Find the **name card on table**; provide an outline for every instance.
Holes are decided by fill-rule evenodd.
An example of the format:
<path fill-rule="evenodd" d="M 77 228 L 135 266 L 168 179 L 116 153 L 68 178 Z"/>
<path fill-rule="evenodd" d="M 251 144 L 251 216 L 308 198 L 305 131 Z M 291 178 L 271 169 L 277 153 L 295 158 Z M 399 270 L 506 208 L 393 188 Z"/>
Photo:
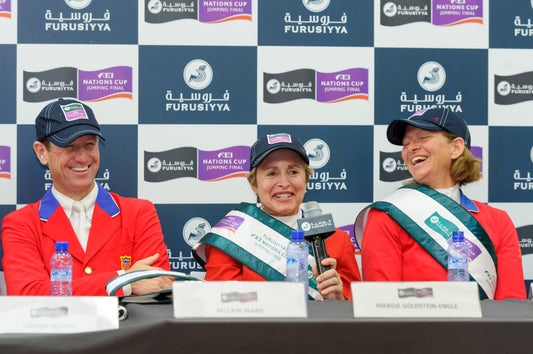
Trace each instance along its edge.
<path fill-rule="evenodd" d="M 414 317 L 428 318 L 432 317 L 441 318 L 478 318 L 482 317 L 481 308 L 477 283 L 473 282 L 353 282 L 351 286 L 353 301 L 354 317 L 381 318 Z"/>
<path fill-rule="evenodd" d="M 114 329 L 119 328 L 118 315 L 118 298 L 106 296 L 83 297 L 79 296 L 68 297 L 60 296 L 1 296 L 0 301 L 0 311 L 1 315 L 0 326 L 0 333 L 72 333 Z"/>
<path fill-rule="evenodd" d="M 175 281 L 173 285 L 174 318 L 307 318 L 307 303 L 305 297 L 305 290 L 302 283 L 292 282 L 258 281 L 260 282 L 232 281 L 224 282 L 220 281 L 210 282 L 186 281 Z"/>

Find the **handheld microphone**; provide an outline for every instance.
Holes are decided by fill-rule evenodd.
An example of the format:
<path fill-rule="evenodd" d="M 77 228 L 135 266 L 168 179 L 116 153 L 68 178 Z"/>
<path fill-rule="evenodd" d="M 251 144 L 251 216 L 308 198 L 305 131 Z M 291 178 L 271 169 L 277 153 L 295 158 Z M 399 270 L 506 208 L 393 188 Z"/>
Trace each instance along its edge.
<path fill-rule="evenodd" d="M 325 244 L 325 240 L 336 231 L 332 216 L 330 213 L 322 214 L 322 211 L 317 202 L 311 201 L 304 204 L 303 207 L 304 217 L 297 220 L 299 229 L 304 231 L 304 239 L 312 245 L 313 252 L 316 262 L 318 273 L 318 275 L 331 268 L 328 266 L 322 266 L 321 261 L 326 258 L 329 258 Z"/>

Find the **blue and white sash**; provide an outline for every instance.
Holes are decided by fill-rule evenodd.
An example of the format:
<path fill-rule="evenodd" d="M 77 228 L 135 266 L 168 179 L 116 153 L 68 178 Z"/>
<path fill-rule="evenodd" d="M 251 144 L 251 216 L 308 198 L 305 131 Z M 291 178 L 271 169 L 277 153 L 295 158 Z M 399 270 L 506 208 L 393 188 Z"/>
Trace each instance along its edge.
<path fill-rule="evenodd" d="M 423 185 L 411 184 L 401 188 L 381 201 L 375 202 L 364 209 L 356 218 L 355 227 L 356 242 L 361 246 L 361 242 L 368 212 L 373 208 L 384 211 L 403 228 L 430 254 L 447 270 L 447 253 L 448 241 L 452 235 L 453 231 L 463 231 L 470 248 L 470 256 L 469 271 L 471 278 L 478 283 L 480 290 L 480 298 L 494 299 L 497 280 L 497 257 L 492 241 L 477 219 L 458 203 L 443 194 Z"/>
<path fill-rule="evenodd" d="M 210 245 L 219 249 L 255 272 L 267 280 L 274 281 L 284 281 L 286 276 L 286 249 L 289 242 L 292 228 L 277 220 L 252 204 L 246 203 L 240 203 L 216 224 L 200 241 L 193 249 L 193 254 L 205 264 L 206 260 L 205 253 L 205 246 Z M 323 300 L 316 286 L 316 280 L 309 266 L 308 272 L 309 278 L 309 296 L 318 300 Z M 309 254 L 309 264 L 314 264 L 313 256 Z"/>

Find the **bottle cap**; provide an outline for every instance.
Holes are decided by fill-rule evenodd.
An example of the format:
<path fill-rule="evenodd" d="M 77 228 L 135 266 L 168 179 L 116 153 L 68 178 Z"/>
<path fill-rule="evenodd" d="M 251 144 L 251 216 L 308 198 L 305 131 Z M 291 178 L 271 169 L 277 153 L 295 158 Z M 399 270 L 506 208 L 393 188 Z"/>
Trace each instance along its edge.
<path fill-rule="evenodd" d="M 55 247 L 56 251 L 68 251 L 69 242 L 56 242 Z"/>
<path fill-rule="evenodd" d="M 454 242 L 460 242 L 464 241 L 464 235 L 463 231 L 454 231 L 452 235 L 452 238 Z"/>
<path fill-rule="evenodd" d="M 299 242 L 303 241 L 304 235 L 304 231 L 302 230 L 292 230 L 291 233 L 291 237 L 292 241 Z"/>

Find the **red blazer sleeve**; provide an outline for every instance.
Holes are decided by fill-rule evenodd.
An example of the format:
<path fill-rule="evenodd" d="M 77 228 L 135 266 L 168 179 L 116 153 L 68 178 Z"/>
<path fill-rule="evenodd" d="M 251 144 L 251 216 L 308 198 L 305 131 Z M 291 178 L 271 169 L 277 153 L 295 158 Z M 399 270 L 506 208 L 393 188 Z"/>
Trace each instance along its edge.
<path fill-rule="evenodd" d="M 526 293 L 521 253 L 516 229 L 507 213 L 502 210 L 491 208 L 491 213 L 490 224 L 485 227 L 491 238 L 495 247 L 498 262 L 497 269 L 498 276 L 495 296 L 495 300 L 500 300 L 508 298 L 526 299 Z"/>
<path fill-rule="evenodd" d="M 367 221 L 364 229 L 361 248 L 361 255 L 363 279 L 366 281 L 403 281 L 402 270 L 402 246 L 400 240 L 400 234 L 404 230 L 388 216 L 385 212 L 374 209 L 371 209 L 367 217 Z"/>
<path fill-rule="evenodd" d="M 355 256 L 355 248 L 350 239 L 347 233 L 339 229 L 337 229 L 335 233 L 325 240 L 326 248 L 329 256 L 337 260 L 337 267 L 336 269 L 340 276 L 343 283 L 343 294 L 346 300 L 352 300 L 351 291 L 351 283 L 355 281 L 361 281 L 361 278 L 358 265 Z"/>

